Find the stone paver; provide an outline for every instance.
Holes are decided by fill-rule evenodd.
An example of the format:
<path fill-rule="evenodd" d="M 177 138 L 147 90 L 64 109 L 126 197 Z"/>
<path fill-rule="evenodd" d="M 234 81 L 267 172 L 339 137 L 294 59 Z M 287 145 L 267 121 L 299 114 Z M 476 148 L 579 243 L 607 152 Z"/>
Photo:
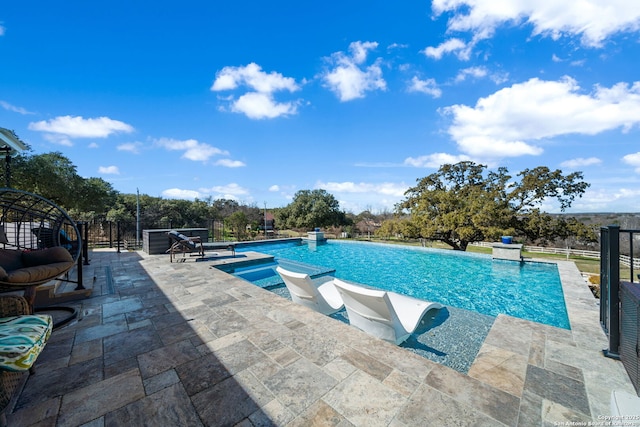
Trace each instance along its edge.
<path fill-rule="evenodd" d="M 92 297 L 76 303 L 80 314 L 76 320 L 56 330 L 37 363 L 37 373 L 29 377 L 12 413 L 8 414 L 9 426 L 119 426 L 124 425 L 185 426 L 310 426 L 400 426 L 431 425 L 526 426 L 595 421 L 599 415 L 608 415 L 608 398 L 613 388 L 635 393 L 621 363 L 602 356 L 607 341 L 598 323 L 598 306 L 573 263 L 558 262 L 572 330 L 563 330 L 505 316 L 498 316 L 467 375 L 370 336 L 330 317 L 321 315 L 211 267 L 216 259 L 170 263 L 167 256 L 101 250 L 92 252 L 85 276 L 97 278 Z M 233 263 L 232 257 L 223 257 L 218 262 Z M 250 259 L 250 253 L 236 259 Z"/>

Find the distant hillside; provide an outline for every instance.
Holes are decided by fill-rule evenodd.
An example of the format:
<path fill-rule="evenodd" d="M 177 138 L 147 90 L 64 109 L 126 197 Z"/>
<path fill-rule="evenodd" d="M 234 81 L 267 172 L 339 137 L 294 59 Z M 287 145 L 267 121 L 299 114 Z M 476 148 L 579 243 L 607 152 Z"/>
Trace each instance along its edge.
<path fill-rule="evenodd" d="M 610 225 L 618 225 L 622 228 L 627 229 L 640 229 L 640 213 L 568 213 L 566 214 L 557 214 L 562 216 L 573 217 L 587 225 L 591 225 L 600 227 Z"/>

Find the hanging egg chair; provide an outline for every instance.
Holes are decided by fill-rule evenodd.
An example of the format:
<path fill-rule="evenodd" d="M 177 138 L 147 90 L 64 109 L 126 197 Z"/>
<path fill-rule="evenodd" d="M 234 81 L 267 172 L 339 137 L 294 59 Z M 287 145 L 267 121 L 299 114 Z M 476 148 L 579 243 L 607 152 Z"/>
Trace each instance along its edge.
<path fill-rule="evenodd" d="M 69 272 L 81 256 L 82 244 L 81 234 L 76 224 L 63 209 L 51 201 L 36 194 L 9 188 L 0 188 L 0 292 L 22 290 L 32 309 L 36 287 L 60 277 Z"/>

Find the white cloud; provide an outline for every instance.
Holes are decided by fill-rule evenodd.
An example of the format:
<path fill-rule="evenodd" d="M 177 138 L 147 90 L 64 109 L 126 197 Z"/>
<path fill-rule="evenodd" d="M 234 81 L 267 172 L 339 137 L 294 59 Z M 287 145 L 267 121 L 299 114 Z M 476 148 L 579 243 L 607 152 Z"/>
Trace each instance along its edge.
<path fill-rule="evenodd" d="M 263 71 L 260 66 L 254 63 L 251 63 L 243 67 L 225 67 L 216 74 L 216 78 L 211 88 L 212 91 L 219 91 L 236 89 L 239 85 L 245 85 L 257 92 L 264 93 L 272 93 L 277 91 L 286 90 L 293 92 L 300 89 L 293 78 L 289 77 L 285 77 L 281 74 L 276 72 L 272 72 L 268 74 Z"/>
<path fill-rule="evenodd" d="M 409 47 L 409 45 L 405 44 L 393 43 L 387 46 L 387 51 L 390 51 L 396 49 L 405 49 Z"/>
<path fill-rule="evenodd" d="M 295 102 L 280 103 L 276 102 L 270 93 L 249 92 L 239 97 L 238 99 L 231 102 L 231 111 L 244 114 L 251 119 L 275 118 L 281 116 L 293 115 L 297 113 L 297 108 L 298 104 Z"/>
<path fill-rule="evenodd" d="M 410 166 L 424 168 L 438 168 L 444 164 L 454 164 L 463 161 L 471 160 L 470 156 L 462 155 L 453 155 L 445 153 L 436 153 L 417 157 L 410 157 L 404 160 L 404 164 Z"/>
<path fill-rule="evenodd" d="M 627 200 L 626 206 L 639 206 L 638 199 L 640 195 L 640 189 L 636 188 L 629 189 L 625 188 L 620 188 L 615 194 L 618 199 L 623 199 Z"/>
<path fill-rule="evenodd" d="M 466 80 L 470 77 L 476 80 L 484 78 L 488 78 L 492 81 L 497 84 L 502 84 L 508 80 L 508 73 L 500 72 L 490 72 L 486 67 L 482 66 L 475 67 L 471 67 L 460 70 L 456 76 L 453 82 L 459 83 Z"/>
<path fill-rule="evenodd" d="M 213 156 L 218 155 L 230 155 L 227 151 L 222 150 L 205 143 L 201 143 L 194 139 L 182 140 L 177 140 L 169 138 L 162 138 L 155 140 L 156 144 L 170 151 L 185 151 L 181 157 L 189 160 L 198 161 L 206 161 Z"/>
<path fill-rule="evenodd" d="M 144 145 L 140 142 L 132 142 L 130 143 L 124 143 L 117 146 L 117 150 L 119 151 L 123 151 L 130 152 L 134 154 L 139 154 L 140 150 L 140 148 Z"/>
<path fill-rule="evenodd" d="M 0 36 L 3 36 L 6 32 L 6 28 L 2 25 L 0 23 Z"/>
<path fill-rule="evenodd" d="M 543 150 L 531 142 L 562 135 L 573 134 L 595 135 L 601 132 L 622 127 L 625 132 L 640 122 L 640 81 L 631 84 L 619 83 L 610 88 L 595 87 L 591 94 L 582 93 L 575 80 L 566 77 L 558 81 L 543 81 L 536 78 L 500 90 L 484 98 L 480 98 L 474 107 L 455 105 L 445 108 L 443 112 L 452 116 L 452 124 L 447 131 L 463 153 L 477 157 L 499 158 L 541 154 Z"/>
<path fill-rule="evenodd" d="M 88 148 L 90 148 L 94 149 L 99 148 L 99 145 L 97 143 L 93 142 L 92 142 L 88 144 Z"/>
<path fill-rule="evenodd" d="M 351 57 L 354 63 L 361 64 L 365 62 L 369 51 L 374 50 L 378 47 L 378 42 L 364 42 L 358 41 L 350 43 L 349 48 L 351 52 Z"/>
<path fill-rule="evenodd" d="M 328 192 L 345 193 L 357 193 L 372 194 L 398 197 L 402 197 L 409 186 L 403 183 L 371 183 L 337 182 L 318 182 L 314 187 L 327 190 Z"/>
<path fill-rule="evenodd" d="M 622 187 L 620 188 L 588 189 L 584 194 L 582 198 L 576 200 L 572 205 L 572 210 L 579 212 L 600 212 L 623 211 L 631 211 L 639 209 L 640 205 L 638 201 L 640 197 L 640 190 L 636 188 L 630 189 Z"/>
<path fill-rule="evenodd" d="M 588 166 L 597 165 L 602 163 L 601 159 L 595 157 L 585 158 L 579 157 L 581 158 L 577 158 L 568 160 L 561 163 L 560 166 L 571 169 L 576 169 L 581 167 Z"/>
<path fill-rule="evenodd" d="M 22 107 L 18 107 L 11 104 L 5 101 L 1 100 L 0 101 L 0 106 L 6 110 L 24 115 L 29 115 L 34 113 L 29 111 Z M 2 34 L 0 30 L 0 35 L 3 35 Z M 1 30 L 1 26 L 0 29 Z"/>
<path fill-rule="evenodd" d="M 211 195 L 217 198 L 223 198 L 227 199 L 238 200 L 241 198 L 246 199 L 249 194 L 250 194 L 249 190 L 241 186 L 236 183 L 231 183 L 226 185 L 220 186 L 214 186 L 210 188 L 202 188 L 198 190 L 202 194 Z"/>
<path fill-rule="evenodd" d="M 639 152 L 634 153 L 625 155 L 622 159 L 623 162 L 634 167 L 635 168 L 635 172 L 640 173 L 640 152 Z"/>
<path fill-rule="evenodd" d="M 44 134 L 42 138 L 52 143 L 70 147 L 73 146 L 71 139 L 66 136 L 58 134 Z"/>
<path fill-rule="evenodd" d="M 235 183 L 233 183 L 223 186 L 216 186 L 212 187 L 212 191 L 218 192 L 221 193 L 228 193 L 236 195 L 244 195 L 249 193 L 248 190 Z"/>
<path fill-rule="evenodd" d="M 202 195 L 197 191 L 191 190 L 187 190 L 175 188 L 173 188 L 162 191 L 162 196 L 169 198 L 176 199 L 180 199 L 193 200 L 197 198 L 202 198 Z"/>
<path fill-rule="evenodd" d="M 175 188 L 168 189 L 163 191 L 162 195 L 169 198 L 193 200 L 196 199 L 202 199 L 208 196 L 212 196 L 215 198 L 221 198 L 233 200 L 240 200 L 240 196 L 245 196 L 249 194 L 248 190 L 241 187 L 237 184 L 234 183 L 223 186 L 215 186 L 211 188 L 201 188 L 197 190 L 191 190 Z"/>
<path fill-rule="evenodd" d="M 373 64 L 365 67 L 363 65 L 368 55 L 369 51 L 374 50 L 379 44 L 375 42 L 366 42 L 356 41 L 349 44 L 350 56 L 342 52 L 335 52 L 327 61 L 330 65 L 330 69 L 325 72 L 321 77 L 327 87 L 337 95 L 341 102 L 344 102 L 359 98 L 363 98 L 366 92 L 377 90 L 386 90 L 386 82 L 382 76 L 382 70 L 380 66 L 381 59 L 377 59 Z"/>
<path fill-rule="evenodd" d="M 116 175 L 120 174 L 119 168 L 116 166 L 100 166 L 98 170 L 99 174 L 107 174 Z"/>
<path fill-rule="evenodd" d="M 408 88 L 409 92 L 418 92 L 426 94 L 431 96 L 434 98 L 439 98 L 442 94 L 441 88 L 438 88 L 436 81 L 432 78 L 424 80 L 419 79 L 416 75 L 411 79 L 411 83 Z"/>
<path fill-rule="evenodd" d="M 460 70 L 457 75 L 455 79 L 456 82 L 464 81 L 467 77 L 471 77 L 477 79 L 485 77 L 488 75 L 488 71 L 486 67 L 481 66 L 477 67 L 471 67 Z"/>
<path fill-rule="evenodd" d="M 583 45 L 590 47 L 600 47 L 606 39 L 614 34 L 622 32 L 634 32 L 640 30 L 640 8 L 637 2 L 624 0 L 584 0 L 577 2 L 560 2 L 556 0 L 519 1 L 511 2 L 498 2 L 491 0 L 433 0 L 432 7 L 435 17 L 448 12 L 448 32 L 471 32 L 475 40 L 490 38 L 498 27 L 504 25 L 529 25 L 533 27 L 532 34 L 547 37 L 557 40 L 562 37 L 580 37 Z"/>
<path fill-rule="evenodd" d="M 236 160 L 226 159 L 221 159 L 216 162 L 215 161 L 215 165 L 220 166 L 231 168 L 235 168 L 247 166 L 244 162 Z"/>
<path fill-rule="evenodd" d="M 280 187 L 277 185 L 273 185 L 269 187 L 268 191 L 272 192 L 276 192 L 280 191 Z"/>
<path fill-rule="evenodd" d="M 222 98 L 230 104 L 230 111 L 243 114 L 252 119 L 274 118 L 296 114 L 300 101 L 281 103 L 275 100 L 274 93 L 285 90 L 293 93 L 301 88 L 293 78 L 284 76 L 278 72 L 265 73 L 255 62 L 243 67 L 225 67 L 216 74 L 216 78 L 210 89 L 216 92 L 238 89 L 241 85 L 251 89 L 237 99 L 233 96 Z"/>
<path fill-rule="evenodd" d="M 30 130 L 46 132 L 54 135 L 54 138 L 61 138 L 66 141 L 76 138 L 105 138 L 116 133 L 131 133 L 135 129 L 130 125 L 120 121 L 111 119 L 107 117 L 89 118 L 86 119 L 80 116 L 61 116 L 47 121 L 32 122 L 27 126 Z"/>
<path fill-rule="evenodd" d="M 428 57 L 438 60 L 442 58 L 445 54 L 457 52 L 456 55 L 460 60 L 469 60 L 471 50 L 473 46 L 466 43 L 462 40 L 457 38 L 453 38 L 446 41 L 436 47 L 427 47 L 422 52 Z"/>
<path fill-rule="evenodd" d="M 163 191 L 162 196 L 170 198 L 194 200 L 195 198 L 201 199 L 208 196 L 212 196 L 216 198 L 221 198 L 233 200 L 239 200 L 241 196 L 248 196 L 249 191 L 235 183 L 222 186 L 216 186 L 209 188 L 201 188 L 197 190 L 191 190 L 175 188 L 168 189 Z"/>

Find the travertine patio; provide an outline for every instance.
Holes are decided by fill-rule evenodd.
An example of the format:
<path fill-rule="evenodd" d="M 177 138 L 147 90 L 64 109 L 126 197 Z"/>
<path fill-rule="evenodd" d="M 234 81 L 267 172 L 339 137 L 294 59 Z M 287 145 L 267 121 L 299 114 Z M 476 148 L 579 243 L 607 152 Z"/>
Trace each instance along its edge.
<path fill-rule="evenodd" d="M 75 303 L 80 309 L 80 318 L 56 330 L 37 363 L 37 373 L 29 378 L 8 420 L 14 426 L 110 426 L 133 425 L 166 426 L 276 425 L 301 426 L 316 425 L 397 426 L 440 425 L 533 426 L 568 421 L 598 421 L 600 416 L 609 415 L 609 398 L 612 388 L 635 393 L 622 364 L 601 355 L 607 343 L 598 321 L 598 306 L 573 263 L 559 262 L 572 330 L 564 330 L 499 315 L 467 375 L 371 337 L 339 321 L 323 316 L 211 267 L 214 261 L 169 263 L 168 256 L 101 250 L 91 252 L 91 264 L 84 269 L 88 281 L 95 277 L 93 297 Z M 233 261 L 223 256 L 217 262 Z"/>

